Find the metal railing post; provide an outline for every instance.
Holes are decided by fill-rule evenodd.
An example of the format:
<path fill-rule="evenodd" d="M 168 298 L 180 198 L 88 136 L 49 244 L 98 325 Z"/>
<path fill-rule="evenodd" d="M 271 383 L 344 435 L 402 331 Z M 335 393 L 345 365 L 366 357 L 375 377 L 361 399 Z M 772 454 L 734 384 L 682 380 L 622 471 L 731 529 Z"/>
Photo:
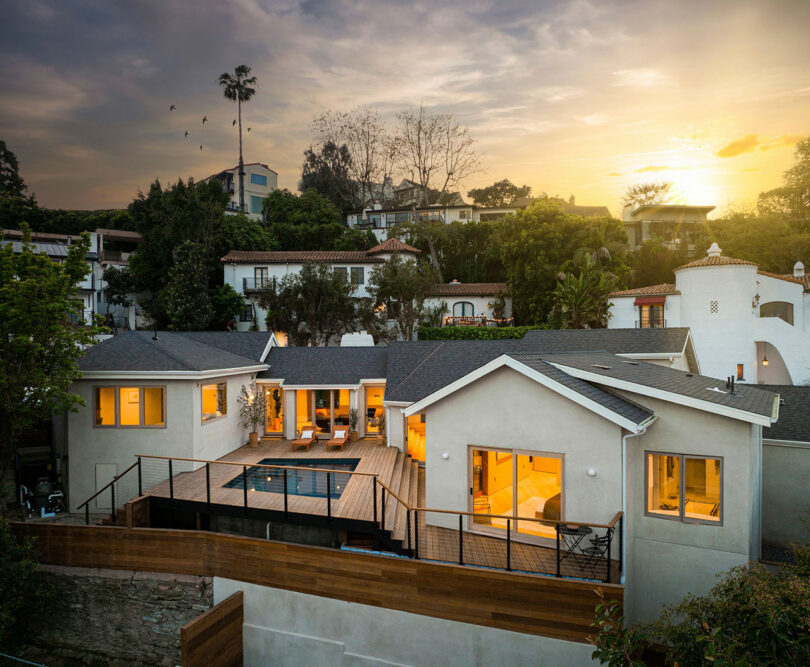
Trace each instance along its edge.
<path fill-rule="evenodd" d="M 383 486 L 381 490 L 381 530 L 385 531 L 385 487 Z"/>
<path fill-rule="evenodd" d="M 116 514 L 115 491 L 115 477 L 110 485 L 111 497 L 111 520 L 114 524 L 116 521 Z"/>
<path fill-rule="evenodd" d="M 247 477 L 247 467 L 243 464 L 243 490 L 244 506 L 243 508 L 246 513 L 248 505 L 248 500 Z"/>
<path fill-rule="evenodd" d="M 624 517 L 623 513 L 619 520 L 619 572 L 623 572 L 623 563 L 624 551 L 623 549 Z"/>
<path fill-rule="evenodd" d="M 329 522 L 331 523 L 331 473 L 327 471 L 326 475 L 327 495 L 327 517 Z"/>
<path fill-rule="evenodd" d="M 206 503 L 209 510 L 210 510 L 211 497 L 210 496 L 210 464 L 206 463 L 205 469 L 206 475 Z"/>
<path fill-rule="evenodd" d="M 288 512 L 288 470 L 285 468 L 283 471 L 284 487 L 283 492 L 284 490 L 284 509 L 285 519 L 287 518 Z"/>
<path fill-rule="evenodd" d="M 607 539 L 606 562 L 606 583 L 611 583 L 611 567 L 610 560 L 613 529 L 608 527 L 607 534 Z"/>
<path fill-rule="evenodd" d="M 137 460 L 138 465 L 137 469 L 138 481 L 138 497 L 142 496 L 142 460 L 139 456 Z"/>
<path fill-rule="evenodd" d="M 415 559 L 419 560 L 419 536 L 418 527 L 419 523 L 418 516 L 418 511 L 414 509 L 414 549 Z"/>
<path fill-rule="evenodd" d="M 170 492 L 170 499 L 173 503 L 174 498 L 173 485 L 173 472 L 172 459 L 168 459 L 169 478 Z"/>
<path fill-rule="evenodd" d="M 85 504 L 85 519 L 86 525 L 89 525 L 89 502 Z"/>
<path fill-rule="evenodd" d="M 511 520 L 507 518 L 507 547 L 506 570 L 511 572 Z"/>
<path fill-rule="evenodd" d="M 406 510 L 406 523 L 408 543 L 408 550 L 411 557 L 413 557 L 413 554 L 411 538 L 411 511 L 408 507 Z"/>
<path fill-rule="evenodd" d="M 561 576 L 560 547 L 560 525 L 555 523 L 556 535 L 556 576 L 559 577 Z"/>
<path fill-rule="evenodd" d="M 463 515 L 459 513 L 459 565 L 464 565 L 463 558 Z"/>
<path fill-rule="evenodd" d="M 378 519 L 377 502 L 377 477 L 375 476 L 371 479 L 373 479 L 373 521 L 376 529 Z"/>

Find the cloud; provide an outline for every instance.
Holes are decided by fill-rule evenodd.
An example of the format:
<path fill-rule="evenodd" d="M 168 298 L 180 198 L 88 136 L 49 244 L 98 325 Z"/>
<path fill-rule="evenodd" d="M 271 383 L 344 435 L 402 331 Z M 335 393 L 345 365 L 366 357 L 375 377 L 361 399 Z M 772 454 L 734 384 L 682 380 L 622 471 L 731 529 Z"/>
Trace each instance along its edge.
<path fill-rule="evenodd" d="M 724 158 L 729 158 L 753 151 L 757 149 L 765 151 L 786 146 L 791 146 L 803 139 L 803 135 L 783 135 L 764 140 L 760 140 L 759 136 L 755 134 L 748 134 L 743 138 L 733 141 L 722 148 L 716 153 L 717 157 Z"/>
<path fill-rule="evenodd" d="M 611 172 L 607 175 L 610 176 L 620 176 L 623 174 L 620 172 Z"/>
<path fill-rule="evenodd" d="M 761 170 L 758 168 L 743 168 L 745 169 L 741 169 L 740 172 L 757 172 Z"/>
<path fill-rule="evenodd" d="M 602 113 L 596 113 L 581 117 L 577 118 L 588 125 L 598 125 L 606 123 L 608 121 L 608 117 Z"/>
<path fill-rule="evenodd" d="M 758 135 L 754 134 L 749 134 L 742 138 L 731 142 L 716 152 L 716 156 L 722 158 L 731 158 L 755 150 L 759 143 Z"/>
<path fill-rule="evenodd" d="M 650 68 L 637 68 L 635 69 L 624 69 L 612 72 L 615 78 L 614 86 L 638 88 L 644 88 L 655 87 L 665 85 L 671 82 L 672 78 L 665 74 Z"/>
<path fill-rule="evenodd" d="M 635 170 L 635 173 L 643 173 L 658 172 L 675 170 L 680 169 L 684 169 L 687 167 L 675 167 L 663 165 L 660 166 L 653 165 L 640 168 Z"/>

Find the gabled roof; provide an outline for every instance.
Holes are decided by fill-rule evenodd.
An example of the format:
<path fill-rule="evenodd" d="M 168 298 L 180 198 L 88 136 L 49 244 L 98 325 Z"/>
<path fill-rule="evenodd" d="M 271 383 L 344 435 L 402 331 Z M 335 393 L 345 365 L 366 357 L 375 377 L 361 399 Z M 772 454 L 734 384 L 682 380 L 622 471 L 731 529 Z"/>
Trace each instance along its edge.
<path fill-rule="evenodd" d="M 258 362 L 264 362 L 270 345 L 275 344 L 275 336 L 273 332 L 263 332 L 253 331 L 239 332 L 217 331 L 199 331 L 197 332 L 181 332 L 185 337 Z"/>
<path fill-rule="evenodd" d="M 624 359 L 607 353 L 595 352 L 571 352 L 543 355 L 544 359 L 569 374 L 600 385 L 642 394 L 766 426 L 778 417 L 778 405 L 775 401 L 775 394 L 749 385 L 737 385 L 734 395 L 727 390 L 723 381 L 649 363 Z"/>
<path fill-rule="evenodd" d="M 437 284 L 433 285 L 427 292 L 427 296 L 495 296 L 502 293 L 506 295 L 508 291 L 506 283 L 466 283 L 450 282 L 452 283 Z"/>
<path fill-rule="evenodd" d="M 767 429 L 763 430 L 763 438 L 768 439 L 798 442 L 810 444 L 810 386 L 790 385 L 757 385 L 758 389 L 774 392 L 780 395 L 779 419 Z"/>
<path fill-rule="evenodd" d="M 740 265 L 746 265 L 757 266 L 756 262 L 729 257 L 721 255 L 710 255 L 688 263 L 673 269 L 674 273 L 683 269 L 707 266 Z"/>
<path fill-rule="evenodd" d="M 151 331 L 128 331 L 99 343 L 88 349 L 79 360 L 79 368 L 86 377 L 101 373 L 116 373 L 123 377 L 144 373 L 192 374 L 212 371 L 241 369 L 245 372 L 264 369 L 265 365 L 258 360 L 261 354 L 259 337 L 253 332 L 243 338 L 244 334 L 237 332 L 157 332 L 157 340 L 152 339 L 155 334 Z M 259 332 L 264 337 L 265 345 L 271 333 Z"/>
<path fill-rule="evenodd" d="M 368 255 L 374 255 L 380 253 L 395 253 L 400 252 L 420 254 L 420 250 L 403 242 L 398 239 L 392 237 L 380 244 L 366 251 Z"/>
<path fill-rule="evenodd" d="M 237 164 L 236 166 L 229 168 L 224 169 L 203 179 L 204 180 L 208 180 L 217 176 L 225 172 L 235 171 L 239 169 Z M 260 166 L 277 175 L 277 173 L 266 164 L 258 162 L 252 163 L 245 163 L 243 167 L 256 166 Z"/>
<path fill-rule="evenodd" d="M 616 297 L 645 296 L 661 295 L 676 294 L 680 294 L 680 291 L 676 289 L 676 284 L 667 283 L 612 292 L 608 296 L 609 298 Z"/>
<path fill-rule="evenodd" d="M 509 354 L 500 356 L 413 404 L 403 411 L 406 416 L 420 412 L 430 405 L 463 388 L 496 370 L 506 367 L 518 372 L 557 393 L 592 411 L 624 428 L 636 433 L 643 430 L 643 425 L 655 416 L 651 411 L 589 383 L 570 376 L 544 361 L 540 355 Z"/>
<path fill-rule="evenodd" d="M 387 356 L 389 348 L 385 347 L 281 347 L 272 349 L 266 360 L 269 366 L 267 370 L 259 374 L 259 378 L 283 379 L 285 385 L 317 386 L 356 385 L 363 379 L 384 379 L 386 375 Z"/>
<path fill-rule="evenodd" d="M 371 256 L 365 251 L 239 251 L 233 250 L 221 258 L 221 262 L 242 263 L 263 263 L 267 264 L 282 263 L 335 262 L 377 263 L 385 261 L 382 258 Z"/>

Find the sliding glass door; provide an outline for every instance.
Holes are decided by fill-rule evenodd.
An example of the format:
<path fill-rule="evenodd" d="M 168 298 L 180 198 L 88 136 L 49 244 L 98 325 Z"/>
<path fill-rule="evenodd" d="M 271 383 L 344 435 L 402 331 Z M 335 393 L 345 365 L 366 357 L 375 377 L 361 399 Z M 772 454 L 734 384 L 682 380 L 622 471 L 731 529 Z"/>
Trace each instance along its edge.
<path fill-rule="evenodd" d="M 472 529 L 502 535 L 507 526 L 507 517 L 516 517 L 558 520 L 562 519 L 563 495 L 562 481 L 563 475 L 563 454 L 542 453 L 476 448 L 470 448 L 470 486 L 473 517 Z M 513 519 L 510 526 L 514 537 L 525 537 L 530 542 L 556 537 L 555 528 L 535 521 L 518 521 L 516 527 Z"/>
<path fill-rule="evenodd" d="M 296 390 L 296 426 L 298 433 L 305 426 L 315 426 L 317 434 L 329 435 L 336 425 L 349 425 L 350 393 L 349 389 L 318 389 L 316 390 Z"/>
<path fill-rule="evenodd" d="M 266 425 L 265 432 L 269 435 L 278 435 L 282 434 L 284 429 L 283 420 L 283 392 L 280 386 L 265 386 Z"/>

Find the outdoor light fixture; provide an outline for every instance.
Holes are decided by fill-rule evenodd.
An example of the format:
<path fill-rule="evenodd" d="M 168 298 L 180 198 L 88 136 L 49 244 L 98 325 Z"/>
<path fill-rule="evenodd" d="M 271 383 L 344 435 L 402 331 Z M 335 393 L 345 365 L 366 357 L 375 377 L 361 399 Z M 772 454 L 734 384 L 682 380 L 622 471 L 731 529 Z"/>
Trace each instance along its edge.
<path fill-rule="evenodd" d="M 767 353 L 767 343 L 765 343 L 765 353 L 763 357 L 762 363 L 763 367 L 767 367 L 769 364 L 769 360 L 768 362 L 766 351 Z"/>
<path fill-rule="evenodd" d="M 444 452 L 443 454 L 442 452 L 442 459 L 445 460 L 449 459 L 449 454 L 448 452 Z"/>
<path fill-rule="evenodd" d="M 595 477 L 597 473 L 595 469 L 591 468 L 590 467 L 587 471 L 587 475 L 591 477 Z"/>

